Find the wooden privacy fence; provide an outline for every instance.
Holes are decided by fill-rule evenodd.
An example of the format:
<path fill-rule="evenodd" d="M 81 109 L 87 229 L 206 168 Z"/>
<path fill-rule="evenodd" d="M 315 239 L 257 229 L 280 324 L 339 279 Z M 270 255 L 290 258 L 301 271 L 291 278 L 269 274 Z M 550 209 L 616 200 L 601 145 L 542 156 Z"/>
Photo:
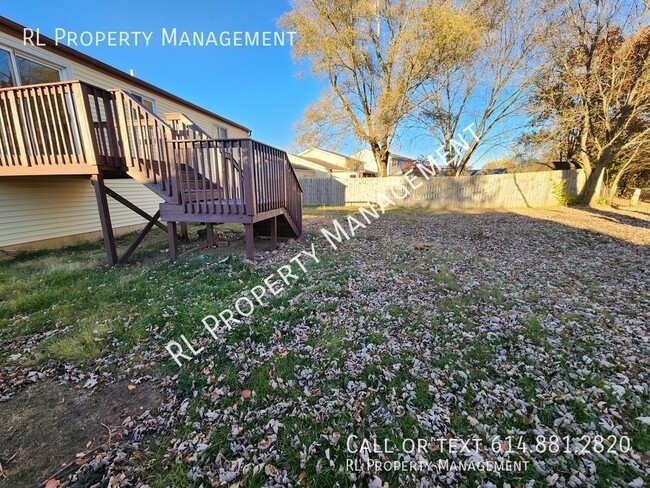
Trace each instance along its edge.
<path fill-rule="evenodd" d="M 574 196 L 578 194 L 585 182 L 584 172 L 575 170 L 558 171 L 453 177 L 411 178 L 416 189 L 412 189 L 403 176 L 380 178 L 341 179 L 329 178 L 304 178 L 300 180 L 303 191 L 303 201 L 305 205 L 361 205 L 377 201 L 378 194 L 382 194 L 394 201 L 398 206 L 434 208 L 501 208 L 554 206 L 558 204 L 554 191 L 555 184 L 566 180 L 566 188 L 569 195 Z M 398 198 L 406 193 L 403 187 L 409 191 L 407 198 Z"/>

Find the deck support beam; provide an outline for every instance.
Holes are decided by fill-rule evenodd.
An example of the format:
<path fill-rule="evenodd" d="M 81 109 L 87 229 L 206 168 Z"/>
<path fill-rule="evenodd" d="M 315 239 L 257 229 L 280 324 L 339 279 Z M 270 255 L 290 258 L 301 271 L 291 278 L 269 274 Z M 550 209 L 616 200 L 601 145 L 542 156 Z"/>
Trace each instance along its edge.
<path fill-rule="evenodd" d="M 110 188 L 106 187 L 106 194 L 123 205 L 144 218 L 148 221 L 152 221 L 153 217 L 126 199 Z M 167 228 L 161 223 L 156 218 L 155 225 L 166 232 Z"/>
<path fill-rule="evenodd" d="M 210 248 L 214 247 L 214 224 L 210 223 L 209 222 L 206 226 L 207 245 Z"/>
<path fill-rule="evenodd" d="M 187 222 L 180 222 L 180 236 L 183 241 L 188 241 L 189 239 L 188 226 Z"/>
<path fill-rule="evenodd" d="M 94 188 L 97 202 L 102 233 L 106 255 L 110 266 L 115 266 L 118 261 L 115 240 L 110 217 L 110 213 L 107 198 L 106 188 L 102 174 L 91 175 L 91 182 Z"/>
<path fill-rule="evenodd" d="M 170 220 L 167 224 L 167 229 L 169 245 L 170 261 L 173 262 L 178 258 L 178 246 L 177 229 L 176 222 Z"/>
<path fill-rule="evenodd" d="M 249 224 L 244 224 L 245 230 L 245 241 L 246 255 L 247 259 L 253 261 L 255 256 L 254 243 L 254 233 L 253 224 L 251 223 Z"/>
<path fill-rule="evenodd" d="M 153 227 L 153 226 L 157 224 L 160 217 L 160 211 L 158 211 L 149 221 L 146 225 L 141 231 L 122 256 L 118 259 L 118 264 L 122 264 L 126 262 L 131 255 L 137 248 L 145 237 Z"/>
<path fill-rule="evenodd" d="M 278 248 L 277 231 L 278 230 L 277 223 L 277 216 L 272 218 L 269 220 L 270 228 L 271 250 L 277 250 Z"/>

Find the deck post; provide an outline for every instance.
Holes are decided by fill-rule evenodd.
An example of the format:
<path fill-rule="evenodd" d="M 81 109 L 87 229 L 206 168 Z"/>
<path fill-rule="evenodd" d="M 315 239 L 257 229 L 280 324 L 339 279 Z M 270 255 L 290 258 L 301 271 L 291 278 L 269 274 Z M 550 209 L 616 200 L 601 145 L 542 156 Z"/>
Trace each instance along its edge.
<path fill-rule="evenodd" d="M 244 224 L 245 230 L 245 241 L 246 255 L 247 259 L 253 261 L 255 256 L 254 243 L 254 234 L 253 223 Z"/>
<path fill-rule="evenodd" d="M 257 200 L 255 174 L 255 154 L 252 140 L 246 140 L 241 143 L 240 151 L 240 163 L 243 169 L 244 198 L 245 212 L 247 216 L 254 216 L 257 212 Z"/>
<path fill-rule="evenodd" d="M 167 224 L 168 239 L 169 245 L 170 261 L 173 262 L 178 258 L 178 246 L 177 229 L 176 222 L 170 220 Z"/>
<path fill-rule="evenodd" d="M 118 261 L 115 240 L 112 227 L 106 192 L 106 188 L 104 182 L 101 172 L 95 175 L 91 175 L 91 182 L 94 188 L 97 202 L 100 221 L 105 250 L 107 257 L 110 266 L 115 266 Z"/>
<path fill-rule="evenodd" d="M 212 223 L 208 223 L 206 226 L 207 243 L 209 248 L 215 247 L 214 246 L 214 226 Z"/>
<path fill-rule="evenodd" d="M 271 248 L 272 250 L 276 250 L 278 248 L 277 233 L 277 216 L 276 216 L 270 219 L 270 228 Z"/>
<path fill-rule="evenodd" d="M 246 140 L 241 143 L 240 150 L 241 164 L 243 169 L 244 197 L 245 212 L 247 216 L 251 217 L 250 223 L 245 223 L 245 243 L 247 260 L 254 260 L 255 253 L 254 248 L 254 237 L 253 218 L 257 212 L 257 200 L 255 176 L 255 152 L 252 140 Z"/>
<path fill-rule="evenodd" d="M 186 222 L 180 222 L 180 236 L 183 241 L 185 241 L 189 240 L 188 225 Z"/>

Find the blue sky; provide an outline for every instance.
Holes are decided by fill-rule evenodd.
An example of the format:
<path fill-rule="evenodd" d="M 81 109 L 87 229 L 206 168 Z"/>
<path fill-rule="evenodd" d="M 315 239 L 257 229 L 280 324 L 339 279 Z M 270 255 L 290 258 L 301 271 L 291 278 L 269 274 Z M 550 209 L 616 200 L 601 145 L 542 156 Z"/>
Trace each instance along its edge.
<path fill-rule="evenodd" d="M 154 39 L 150 46 L 110 47 L 106 46 L 72 47 L 127 72 L 133 68 L 136 76 L 195 103 L 251 128 L 255 139 L 286 150 L 294 150 L 291 126 L 300 119 L 306 107 L 318 98 L 320 84 L 292 60 L 290 46 L 260 47 L 213 47 L 161 46 L 160 37 L 161 28 L 176 28 L 180 31 L 278 31 L 277 21 L 290 7 L 289 0 L 194 0 L 185 2 L 165 0 L 112 0 L 108 2 L 92 2 L 85 0 L 59 0 L 55 2 L 32 0 L 21 0 L 11 2 L 4 2 L 0 14 L 33 29 L 39 28 L 44 35 L 54 38 L 56 27 L 71 31 L 154 31 Z M 434 152 L 436 145 L 423 139 L 412 141 L 404 137 L 391 149 L 395 152 L 413 157 Z M 361 147 L 348 147 L 348 152 Z"/>
<path fill-rule="evenodd" d="M 134 70 L 136 76 L 195 103 L 251 128 L 256 139 L 278 147 L 289 148 L 292 140 L 291 125 L 300 118 L 307 105 L 318 97 L 319 86 L 311 76 L 298 77 L 299 67 L 291 60 L 291 47 L 162 47 L 158 41 L 147 47 L 72 47 L 124 71 Z M 57 27 L 72 31 L 153 31 L 160 40 L 160 29 L 177 27 L 179 31 L 276 31 L 278 18 L 290 8 L 288 1 L 257 0 L 225 1 L 221 0 L 159 1 L 114 0 L 103 2 L 69 0 L 49 1 L 21 0 L 2 3 L 0 14 L 28 27 L 39 28 L 44 35 L 53 38 Z"/>

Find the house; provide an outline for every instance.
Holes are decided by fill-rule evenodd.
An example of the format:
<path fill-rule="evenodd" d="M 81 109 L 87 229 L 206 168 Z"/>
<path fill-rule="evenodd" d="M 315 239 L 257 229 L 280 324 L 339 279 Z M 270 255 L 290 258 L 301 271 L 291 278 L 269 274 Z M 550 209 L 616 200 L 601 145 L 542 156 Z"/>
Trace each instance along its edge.
<path fill-rule="evenodd" d="M 377 175 L 376 171 L 366 169 L 363 161 L 332 151 L 319 148 L 309 148 L 299 154 L 300 158 L 321 166 L 324 170 L 329 171 L 330 175 L 335 178 L 354 178 L 373 177 Z"/>
<path fill-rule="evenodd" d="M 290 162 L 296 174 L 300 178 L 332 178 L 332 169 L 333 165 L 328 165 L 327 163 L 317 162 L 294 154 L 288 153 L 289 162 Z"/>
<path fill-rule="evenodd" d="M 387 169 L 387 176 L 394 176 L 401 175 L 410 169 L 415 163 L 414 159 L 398 155 L 393 153 L 389 153 L 389 159 Z M 362 161 L 364 165 L 364 169 L 375 174 L 378 172 L 378 167 L 373 152 L 369 149 L 363 149 L 351 155 L 352 158 Z"/>
<path fill-rule="evenodd" d="M 479 169 L 469 169 L 468 171 L 470 176 L 492 175 L 501 174 L 505 174 L 509 173 L 508 168 L 481 168 Z"/>
<path fill-rule="evenodd" d="M 576 170 L 581 168 L 577 163 L 568 161 L 564 161 L 556 160 L 557 161 L 532 162 L 524 166 L 519 168 L 515 168 L 517 172 L 534 172 L 545 171 L 568 170 Z"/>
<path fill-rule="evenodd" d="M 177 226 L 191 222 L 206 223 L 210 240 L 213 224 L 229 222 L 243 223 L 246 230 L 246 254 L 251 259 L 254 255 L 253 235 L 268 234 L 274 246 L 278 235 L 300 236 L 302 223 L 301 210 L 302 190 L 286 153 L 250 139 L 251 130 L 226 118 L 41 35 L 42 46 L 23 45 L 23 26 L 0 16 L 0 248 L 39 248 L 102 237 L 110 265 L 125 261 L 154 225 L 168 232 L 171 259 L 177 258 Z M 122 257 L 118 258 L 114 235 L 140 228 L 141 232 Z"/>

